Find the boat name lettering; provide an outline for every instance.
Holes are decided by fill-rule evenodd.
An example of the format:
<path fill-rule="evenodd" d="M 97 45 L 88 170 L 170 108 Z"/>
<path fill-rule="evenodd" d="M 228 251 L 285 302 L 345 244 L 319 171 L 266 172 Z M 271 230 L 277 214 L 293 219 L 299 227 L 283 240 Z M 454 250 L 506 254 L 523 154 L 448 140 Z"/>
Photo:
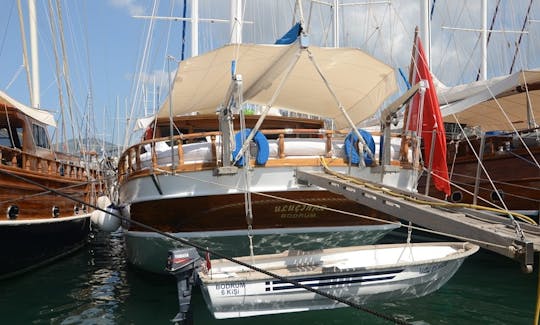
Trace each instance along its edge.
<path fill-rule="evenodd" d="M 304 218 L 302 219 L 312 218 L 316 218 L 318 214 L 314 213 L 290 213 L 284 214 L 286 213 L 282 214 L 281 214 L 280 218 L 285 219 L 297 219 Z"/>
<path fill-rule="evenodd" d="M 295 212 L 293 213 L 303 212 L 322 211 L 325 209 L 322 207 L 317 207 L 308 205 L 290 204 L 286 204 L 284 205 L 280 205 L 276 206 L 274 210 L 276 213 L 289 212 Z"/>
<path fill-rule="evenodd" d="M 436 271 L 444 267 L 449 263 L 445 262 L 440 262 L 442 263 L 438 263 L 429 265 L 425 265 L 420 267 L 420 273 L 431 273 Z"/>
<path fill-rule="evenodd" d="M 245 289 L 245 283 L 243 282 L 233 282 L 231 283 L 220 283 L 216 284 L 215 289 L 215 290 L 219 291 L 222 296 L 235 296 L 241 294 L 244 290 L 241 291 L 240 289 Z"/>

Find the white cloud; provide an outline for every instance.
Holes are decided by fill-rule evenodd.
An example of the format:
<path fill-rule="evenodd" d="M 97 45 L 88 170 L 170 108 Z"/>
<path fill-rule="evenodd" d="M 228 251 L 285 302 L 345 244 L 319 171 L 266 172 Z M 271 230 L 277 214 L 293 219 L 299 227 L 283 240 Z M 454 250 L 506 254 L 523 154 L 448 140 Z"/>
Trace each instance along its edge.
<path fill-rule="evenodd" d="M 112 5 L 119 8 L 126 9 L 127 9 L 129 15 L 140 15 L 144 14 L 145 10 L 144 11 L 144 6 L 138 4 L 136 0 L 109 0 Z"/>

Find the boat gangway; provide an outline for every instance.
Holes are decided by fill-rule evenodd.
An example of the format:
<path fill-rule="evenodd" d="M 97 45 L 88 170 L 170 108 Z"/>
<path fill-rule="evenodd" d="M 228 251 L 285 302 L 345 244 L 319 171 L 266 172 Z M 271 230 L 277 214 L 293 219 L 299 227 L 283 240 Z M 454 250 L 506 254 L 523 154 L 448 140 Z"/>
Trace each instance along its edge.
<path fill-rule="evenodd" d="M 431 231 L 462 240 L 475 243 L 483 248 L 513 259 L 519 262 L 525 272 L 533 272 L 534 253 L 540 251 L 540 227 L 520 220 L 489 211 L 485 211 L 450 203 L 445 201 L 420 194 L 389 187 L 382 187 L 366 181 L 339 176 L 323 172 L 297 170 L 296 177 L 298 182 L 310 186 L 317 186 L 328 190 L 364 205 Z"/>

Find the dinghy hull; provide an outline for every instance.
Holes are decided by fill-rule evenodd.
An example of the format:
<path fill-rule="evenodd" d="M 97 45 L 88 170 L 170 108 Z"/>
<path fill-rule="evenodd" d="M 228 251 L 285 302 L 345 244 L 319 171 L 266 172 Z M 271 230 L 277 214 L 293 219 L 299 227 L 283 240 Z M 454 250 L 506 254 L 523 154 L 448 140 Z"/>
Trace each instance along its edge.
<path fill-rule="evenodd" d="M 304 252 L 300 254 L 292 252 L 254 257 L 254 265 L 285 278 L 296 281 L 303 285 L 358 304 L 393 301 L 421 297 L 436 291 L 452 277 L 463 263 L 464 259 L 478 250 L 478 246 L 467 243 L 428 243 L 407 245 L 403 244 L 362 246 L 332 249 L 314 252 Z M 296 312 L 347 307 L 347 305 L 279 279 L 238 266 L 224 260 L 212 261 L 210 272 L 199 272 L 204 297 L 212 314 L 218 319 L 244 317 L 271 314 Z M 251 257 L 239 259 L 249 264 Z"/>

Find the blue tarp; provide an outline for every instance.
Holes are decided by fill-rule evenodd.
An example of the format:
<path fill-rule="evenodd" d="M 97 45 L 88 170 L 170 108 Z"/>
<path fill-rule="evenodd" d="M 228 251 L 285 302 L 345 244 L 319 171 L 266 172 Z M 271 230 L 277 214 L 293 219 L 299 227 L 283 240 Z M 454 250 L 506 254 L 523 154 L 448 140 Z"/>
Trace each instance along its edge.
<path fill-rule="evenodd" d="M 300 23 L 296 23 L 286 34 L 284 34 L 280 39 L 276 40 L 275 44 L 289 44 L 293 43 L 297 39 L 301 32 L 301 28 Z"/>

